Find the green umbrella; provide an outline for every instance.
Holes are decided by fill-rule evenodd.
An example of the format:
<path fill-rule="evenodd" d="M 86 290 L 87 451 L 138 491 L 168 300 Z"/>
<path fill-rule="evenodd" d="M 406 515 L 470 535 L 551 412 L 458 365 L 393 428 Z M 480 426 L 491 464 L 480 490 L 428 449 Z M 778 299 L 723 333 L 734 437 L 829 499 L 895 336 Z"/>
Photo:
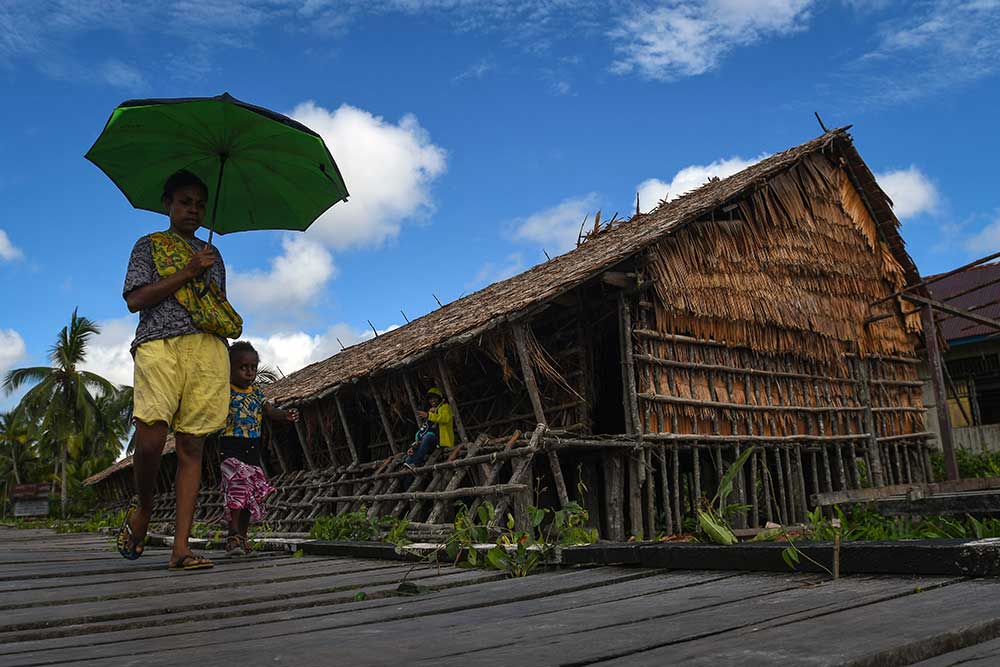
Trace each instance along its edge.
<path fill-rule="evenodd" d="M 174 172 L 185 169 L 200 177 L 207 184 L 215 184 L 208 222 L 210 244 L 214 233 L 267 229 L 304 230 L 328 208 L 349 196 L 343 178 L 322 138 L 306 126 L 283 115 L 243 102 L 225 93 L 216 97 L 130 100 L 116 107 L 100 136 L 85 156 L 115 183 L 135 208 L 164 213 L 161 198 L 164 181 Z"/>

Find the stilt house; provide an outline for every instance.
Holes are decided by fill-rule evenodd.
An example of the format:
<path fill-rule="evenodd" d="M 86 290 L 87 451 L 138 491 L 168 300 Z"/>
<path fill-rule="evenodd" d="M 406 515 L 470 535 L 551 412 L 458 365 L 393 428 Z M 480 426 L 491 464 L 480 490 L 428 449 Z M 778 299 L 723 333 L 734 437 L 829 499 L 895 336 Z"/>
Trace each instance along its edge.
<path fill-rule="evenodd" d="M 486 500 L 523 522 L 527 505 L 558 507 L 575 500 L 588 510 L 602 537 L 616 540 L 679 531 L 703 497 L 712 495 L 724 470 L 748 446 L 755 450 L 736 481 L 733 500 L 749 507 L 736 521 L 743 526 L 804 520 L 812 494 L 931 479 L 924 414 L 916 370 L 920 317 L 905 317 L 893 293 L 920 278 L 904 247 L 889 200 L 858 153 L 846 128 L 832 131 L 631 218 L 590 231 L 575 249 L 290 375 L 266 388 L 272 402 L 301 410 L 303 418 L 295 427 L 272 427 L 267 465 L 280 492 L 271 498 L 272 524 L 281 531 L 303 531 L 319 515 L 366 508 L 370 515 L 406 517 L 419 527 L 448 523 L 459 500 L 473 507 Z M 416 431 L 416 413 L 429 386 L 442 387 L 453 409 L 459 449 L 437 451 L 406 488 L 402 458 Z M 201 514 L 218 514 L 220 501 L 216 490 L 207 487 Z M 163 495 L 165 513 L 173 501 Z"/>

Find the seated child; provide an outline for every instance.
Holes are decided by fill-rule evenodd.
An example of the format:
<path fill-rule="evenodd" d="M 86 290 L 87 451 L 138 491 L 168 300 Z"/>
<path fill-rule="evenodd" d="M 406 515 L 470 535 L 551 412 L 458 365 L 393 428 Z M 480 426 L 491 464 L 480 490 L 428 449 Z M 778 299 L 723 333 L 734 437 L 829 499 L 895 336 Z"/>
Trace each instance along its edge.
<path fill-rule="evenodd" d="M 219 439 L 222 486 L 224 501 L 224 517 L 230 526 L 225 550 L 231 555 L 243 555 L 250 552 L 247 535 L 249 522 L 260 523 L 265 516 L 264 500 L 275 489 L 268 484 L 261 466 L 260 455 L 262 414 L 270 419 L 294 422 L 299 419 L 298 411 L 278 409 L 266 402 L 260 388 L 255 383 L 259 361 L 259 355 L 249 342 L 239 341 L 232 344 L 229 349 L 231 375 L 230 380 L 230 405 L 226 426 Z"/>
<path fill-rule="evenodd" d="M 435 386 L 428 390 L 427 397 L 430 407 L 428 411 L 420 411 L 416 414 L 424 421 L 415 437 L 415 441 L 407 452 L 407 457 L 404 462 L 404 466 L 411 469 L 422 465 L 437 446 L 448 448 L 454 447 L 453 415 L 449 404 L 444 400 L 442 392 Z"/>

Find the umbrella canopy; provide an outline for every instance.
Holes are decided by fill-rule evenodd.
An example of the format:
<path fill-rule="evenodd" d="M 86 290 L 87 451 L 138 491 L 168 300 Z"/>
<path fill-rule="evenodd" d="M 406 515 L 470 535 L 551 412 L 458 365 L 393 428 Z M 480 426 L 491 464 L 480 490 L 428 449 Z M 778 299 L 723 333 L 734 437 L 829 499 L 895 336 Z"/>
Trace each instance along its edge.
<path fill-rule="evenodd" d="M 135 208 L 164 213 L 161 197 L 165 180 L 174 172 L 185 169 L 200 177 L 210 188 L 210 212 L 204 226 L 217 233 L 265 229 L 304 230 L 331 206 L 349 196 L 342 176 L 322 138 L 306 126 L 283 115 L 240 101 L 226 93 L 215 97 L 131 100 L 116 107 L 100 136 L 85 156 L 115 183 Z"/>

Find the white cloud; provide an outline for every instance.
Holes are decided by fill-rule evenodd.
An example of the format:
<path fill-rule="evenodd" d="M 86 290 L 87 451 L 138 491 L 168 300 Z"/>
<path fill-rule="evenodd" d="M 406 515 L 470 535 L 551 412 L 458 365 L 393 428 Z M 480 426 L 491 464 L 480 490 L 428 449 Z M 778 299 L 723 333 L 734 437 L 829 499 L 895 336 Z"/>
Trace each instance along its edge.
<path fill-rule="evenodd" d="M 23 252 L 11 242 L 8 236 L 4 230 L 0 228 L 0 260 L 13 261 L 23 257 Z"/>
<path fill-rule="evenodd" d="M 640 6 L 619 19 L 617 28 L 610 32 L 620 58 L 612 64 L 612 70 L 621 73 L 637 72 L 648 79 L 669 80 L 684 76 L 698 75 L 717 68 L 725 56 L 734 48 L 754 44 L 768 37 L 790 34 L 806 28 L 814 0 L 711 0 L 695 3 L 672 0 L 658 7 Z"/>
<path fill-rule="evenodd" d="M 996 252 L 1000 249 L 1000 213 L 993 220 L 971 237 L 965 240 L 963 244 L 968 252 L 977 256 L 984 256 Z"/>
<path fill-rule="evenodd" d="M 495 62 L 490 58 L 485 58 L 473 64 L 454 77 L 452 81 L 456 83 L 466 79 L 481 79 L 487 74 L 497 68 Z"/>
<path fill-rule="evenodd" d="M 397 236 L 403 221 L 428 215 L 434 209 L 430 189 L 431 184 L 446 169 L 446 152 L 434 144 L 414 115 L 406 114 L 396 125 L 359 108 L 344 104 L 331 112 L 310 101 L 296 106 L 291 115 L 323 136 L 341 169 L 350 193 L 349 201 L 332 206 L 311 228 L 316 237 L 338 249 L 364 245 L 376 245 Z"/>
<path fill-rule="evenodd" d="M 325 359 L 341 351 L 341 343 L 346 347 L 371 339 L 374 335 L 371 330 L 360 330 L 344 323 L 336 323 L 320 334 L 309 334 L 301 331 L 279 332 L 265 337 L 251 334 L 244 336 L 258 351 L 262 363 L 278 368 L 283 374 L 287 375 L 308 365 Z M 379 330 L 379 334 L 396 329 L 399 325 L 393 324 L 383 330 Z"/>
<path fill-rule="evenodd" d="M 283 253 L 270 261 L 271 267 L 268 272 L 257 270 L 246 272 L 232 271 L 228 280 L 228 293 L 236 307 L 260 310 L 275 309 L 282 311 L 295 310 L 310 304 L 322 293 L 328 281 L 335 275 L 336 271 L 331 255 L 323 246 L 303 235 L 293 236 L 289 235 L 282 239 Z"/>
<path fill-rule="evenodd" d="M 10 370 L 22 359 L 26 356 L 26 347 L 23 339 L 17 331 L 12 329 L 0 329 L 0 377 Z"/>
<path fill-rule="evenodd" d="M 105 83 L 114 87 L 129 90 L 139 90 L 147 88 L 147 82 L 141 73 L 133 67 L 117 60 L 108 60 L 99 69 L 98 78 Z"/>
<path fill-rule="evenodd" d="M 844 91 L 854 87 L 867 104 L 874 106 L 906 102 L 976 81 L 1000 71 L 1000 3 L 995 0 L 933 0 L 909 6 L 895 18 L 879 25 L 880 38 L 877 47 L 849 65 L 836 94 L 842 103 Z"/>
<path fill-rule="evenodd" d="M 876 180 L 893 202 L 893 210 L 897 217 L 902 220 L 924 213 L 934 213 L 939 203 L 940 196 L 936 187 L 916 166 L 911 165 L 908 169 L 895 170 L 876 174 Z"/>
<path fill-rule="evenodd" d="M 566 199 L 556 205 L 533 214 L 525 218 L 520 218 L 514 221 L 515 228 L 513 234 L 515 239 L 540 243 L 551 254 L 565 252 L 575 247 L 581 225 L 585 217 L 597 213 L 598 195 L 592 192 L 580 197 Z"/>
<path fill-rule="evenodd" d="M 756 158 L 748 160 L 739 157 L 717 160 L 705 165 L 690 165 L 678 171 L 668 183 L 654 177 L 639 183 L 636 189 L 639 194 L 640 210 L 645 213 L 655 209 L 662 199 L 670 200 L 706 184 L 711 177 L 725 178 L 741 171 L 764 158 L 767 154 L 762 154 Z"/>
<path fill-rule="evenodd" d="M 120 318 L 97 322 L 100 333 L 89 340 L 85 362 L 81 365 L 82 369 L 91 371 L 105 378 L 116 385 L 133 385 L 133 361 L 130 351 L 130 343 L 134 337 L 138 316 L 131 315 Z"/>

